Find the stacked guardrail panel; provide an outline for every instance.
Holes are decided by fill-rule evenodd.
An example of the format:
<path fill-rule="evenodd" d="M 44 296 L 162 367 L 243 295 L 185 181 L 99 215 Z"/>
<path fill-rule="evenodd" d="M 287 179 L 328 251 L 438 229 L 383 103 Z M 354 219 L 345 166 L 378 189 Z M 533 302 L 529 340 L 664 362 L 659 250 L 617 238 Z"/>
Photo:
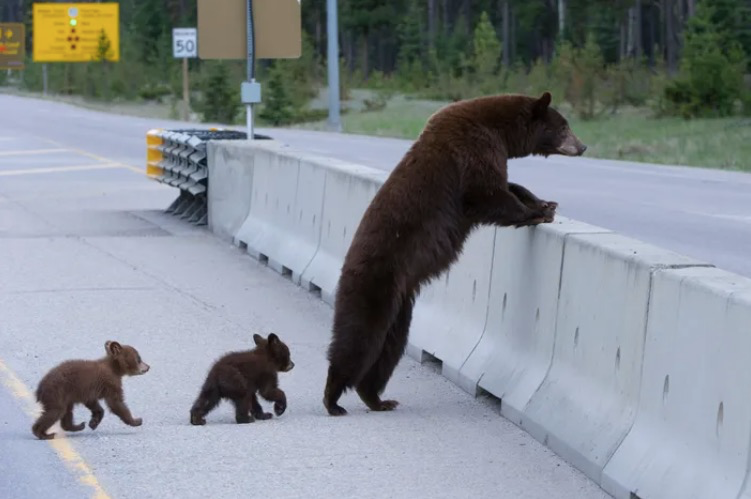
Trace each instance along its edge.
<path fill-rule="evenodd" d="M 208 218 L 207 208 L 208 172 L 206 146 L 209 140 L 224 140 L 247 139 L 246 133 L 237 131 L 210 129 L 187 129 L 169 130 L 155 129 L 147 132 L 147 175 L 159 182 L 178 188 L 181 192 L 177 199 L 166 209 L 166 213 L 171 213 L 196 225 L 206 225 Z"/>

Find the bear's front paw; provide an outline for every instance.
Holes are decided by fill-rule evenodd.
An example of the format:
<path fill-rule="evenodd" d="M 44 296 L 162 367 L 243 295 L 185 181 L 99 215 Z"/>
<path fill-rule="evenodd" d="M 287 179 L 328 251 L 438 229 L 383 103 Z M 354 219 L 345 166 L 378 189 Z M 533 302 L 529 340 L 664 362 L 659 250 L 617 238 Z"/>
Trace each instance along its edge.
<path fill-rule="evenodd" d="M 142 418 L 134 418 L 130 424 L 130 426 L 137 427 L 141 426 L 142 424 Z"/>
<path fill-rule="evenodd" d="M 544 223 L 549 223 L 553 221 L 555 217 L 555 213 L 559 203 L 552 201 L 543 201 L 542 206 L 542 210 L 543 216 L 542 218 Z"/>
<path fill-rule="evenodd" d="M 262 420 L 267 420 L 272 418 L 272 414 L 271 413 L 263 412 L 259 412 L 254 415 L 255 419 Z"/>

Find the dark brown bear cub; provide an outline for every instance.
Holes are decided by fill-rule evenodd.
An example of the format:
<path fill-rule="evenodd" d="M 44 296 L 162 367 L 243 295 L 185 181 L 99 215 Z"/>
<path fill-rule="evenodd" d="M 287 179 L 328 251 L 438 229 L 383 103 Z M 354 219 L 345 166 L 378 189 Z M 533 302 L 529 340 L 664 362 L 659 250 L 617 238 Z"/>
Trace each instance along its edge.
<path fill-rule="evenodd" d="M 414 302 L 421 288 L 449 268 L 457 259 L 469 234 L 477 226 L 519 227 L 553 222 L 557 203 L 540 199 L 522 186 L 508 181 L 507 160 L 532 155 L 580 155 L 587 149 L 572 132 L 565 118 L 550 106 L 551 95 L 546 92 L 539 98 L 517 95 L 498 95 L 456 102 L 445 107 L 431 116 L 421 134 L 378 191 L 363 216 L 344 260 L 336 292 L 331 342 L 328 351 L 329 368 L 323 402 L 330 415 L 347 414 L 337 402 L 346 389 L 354 387 L 365 404 L 373 411 L 392 410 L 398 403 L 393 400 L 382 400 L 380 396 L 406 347 Z"/>
<path fill-rule="evenodd" d="M 230 399 L 235 407 L 235 419 L 238 424 L 251 423 L 256 419 L 263 420 L 270 419 L 273 415 L 264 412 L 256 395 L 257 391 L 264 399 L 274 402 L 274 411 L 278 417 L 283 414 L 287 405 L 285 392 L 278 388 L 278 372 L 289 372 L 294 366 L 287 345 L 280 340 L 276 334 L 272 333 L 265 339 L 257 334 L 252 335 L 257 348 L 248 351 L 231 352 L 223 356 L 213 364 L 199 394 L 190 411 L 192 425 L 206 425 L 204 417 L 218 405 L 221 399 Z"/>
<path fill-rule="evenodd" d="M 104 411 L 98 400 L 104 399 L 109 409 L 121 419 L 125 424 L 136 427 L 142 424 L 142 418 L 133 418 L 124 400 L 121 377 L 141 375 L 149 370 L 150 366 L 143 362 L 138 351 L 130 345 L 122 345 L 115 341 L 106 341 L 105 346 L 106 356 L 98 360 L 71 360 L 63 362 L 49 371 L 41 380 L 36 391 L 37 400 L 43 406 L 43 412 L 32 427 L 32 433 L 40 439 L 53 439 L 56 433 L 47 434 L 48 429 L 61 419 L 62 430 L 73 432 L 82 431 L 85 427 L 85 423 L 75 424 L 73 420 L 73 409 L 75 404 L 83 404 L 92 412 L 89 425 L 92 430 L 96 429 L 102 420 Z"/>

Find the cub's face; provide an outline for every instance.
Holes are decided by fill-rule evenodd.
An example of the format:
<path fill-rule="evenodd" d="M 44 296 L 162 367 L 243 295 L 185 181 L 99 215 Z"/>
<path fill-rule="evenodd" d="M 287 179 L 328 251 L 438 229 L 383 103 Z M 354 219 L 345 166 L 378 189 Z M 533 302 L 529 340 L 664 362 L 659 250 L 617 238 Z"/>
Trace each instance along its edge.
<path fill-rule="evenodd" d="M 115 341 L 107 341 L 105 344 L 105 349 L 109 357 L 114 360 L 121 372 L 128 375 L 133 376 L 145 374 L 150 369 L 149 365 L 143 362 L 138 351 L 130 345 L 122 345 Z"/>
<path fill-rule="evenodd" d="M 273 361 L 279 371 L 283 372 L 287 372 L 293 369 L 294 363 L 291 358 L 289 349 L 286 344 L 281 341 L 275 333 L 271 333 L 266 339 L 255 333 L 253 337 L 257 346 L 265 350 L 270 359 Z"/>
<path fill-rule="evenodd" d="M 566 119 L 556 110 L 549 107 L 551 99 L 550 93 L 545 92 L 540 98 L 534 101 L 533 106 L 530 130 L 532 135 L 532 154 L 547 156 L 554 154 L 569 156 L 581 156 L 588 148 L 576 136 L 571 129 Z"/>

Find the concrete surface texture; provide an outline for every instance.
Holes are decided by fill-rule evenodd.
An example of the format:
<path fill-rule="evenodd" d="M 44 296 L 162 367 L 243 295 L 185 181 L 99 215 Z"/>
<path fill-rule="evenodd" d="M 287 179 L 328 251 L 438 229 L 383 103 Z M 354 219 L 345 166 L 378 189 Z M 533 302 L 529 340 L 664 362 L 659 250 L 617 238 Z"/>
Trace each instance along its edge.
<path fill-rule="evenodd" d="M 0 122 L 0 360 L 7 370 L 0 370 L 0 497 L 13 499 L 90 496 L 92 479 L 108 497 L 241 497 L 262 492 L 272 497 L 404 497 L 583 498 L 608 497 L 603 491 L 537 441 L 498 415 L 497 408 L 472 397 L 436 373 L 405 356 L 387 389 L 402 405 L 392 414 L 369 414 L 353 393 L 344 397 L 350 416 L 331 419 L 321 405 L 331 318 L 331 307 L 218 238 L 160 213 L 177 196 L 177 191 L 144 178 L 145 132 L 157 123 L 100 114 L 50 103 L 2 96 L 0 106 L 13 120 Z M 31 392 L 45 371 L 64 359 L 100 357 L 109 338 L 134 345 L 152 369 L 144 376 L 125 380 L 126 401 L 144 426 L 129 428 L 108 412 L 99 428 L 64 436 L 70 449 L 62 453 L 56 442 L 37 441 L 29 431 L 34 418 L 23 409 L 28 402 L 11 385 L 9 371 Z M 290 345 L 296 368 L 280 377 L 290 405 L 284 416 L 248 425 L 235 425 L 231 407 L 225 403 L 208 416 L 208 426 L 191 427 L 188 412 L 211 362 L 225 351 L 250 347 L 252 334 L 275 332 Z M 64 457 L 85 463 L 90 475 L 70 466 Z M 88 419 L 87 410 L 76 408 L 75 422 Z"/>
<path fill-rule="evenodd" d="M 671 167 L 629 162 L 597 160 L 589 157 L 579 158 L 550 157 L 515 160 L 510 161 L 510 177 L 542 198 L 558 201 L 561 215 L 611 230 L 715 265 L 720 268 L 751 277 L 751 186 L 751 175 L 745 173 L 686 167 Z M 60 141 L 72 147 L 81 147 L 119 162 L 141 167 L 145 164 L 145 130 L 155 127 L 175 128 L 197 126 L 180 122 L 118 116 L 47 101 L 0 95 L 0 107 L 7 116 L 13 116 L 14 129 Z M 412 141 L 288 129 L 259 129 L 256 133 L 263 133 L 304 151 L 391 171 L 410 146 Z"/>

